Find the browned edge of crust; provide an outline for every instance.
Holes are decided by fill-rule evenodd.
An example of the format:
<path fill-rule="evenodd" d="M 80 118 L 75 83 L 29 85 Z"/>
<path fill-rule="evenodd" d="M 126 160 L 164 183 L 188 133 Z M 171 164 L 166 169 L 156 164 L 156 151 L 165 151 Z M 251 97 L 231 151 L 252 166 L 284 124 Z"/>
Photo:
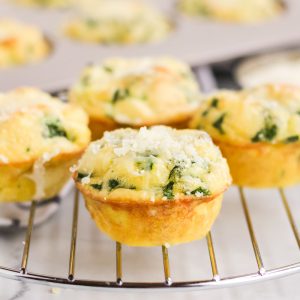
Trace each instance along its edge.
<path fill-rule="evenodd" d="M 166 119 L 167 120 L 161 120 L 145 122 L 138 124 L 120 123 L 112 119 L 106 120 L 108 119 L 103 119 L 90 116 L 90 123 L 100 123 L 104 125 L 106 124 L 111 125 L 115 125 L 117 129 L 118 128 L 124 128 L 128 127 L 136 129 L 146 126 L 147 127 L 158 125 L 163 125 L 176 126 L 178 123 L 179 125 L 182 123 L 187 122 L 192 118 L 194 111 L 194 110 L 182 115 L 178 116 Z"/>

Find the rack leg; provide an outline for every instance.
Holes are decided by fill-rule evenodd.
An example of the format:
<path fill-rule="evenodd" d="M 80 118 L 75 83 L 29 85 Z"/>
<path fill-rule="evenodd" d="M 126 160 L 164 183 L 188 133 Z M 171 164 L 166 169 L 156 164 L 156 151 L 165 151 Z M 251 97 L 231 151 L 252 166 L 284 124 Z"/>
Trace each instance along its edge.
<path fill-rule="evenodd" d="M 294 219 L 292 215 L 291 210 L 289 205 L 285 194 L 283 190 L 284 189 L 279 189 L 279 191 L 283 204 L 289 220 L 289 222 L 291 226 L 296 240 L 299 248 L 300 250 L 300 240 L 299 235 Z"/>
<path fill-rule="evenodd" d="M 167 247 L 163 245 L 162 248 L 163 262 L 164 268 L 165 284 L 169 286 L 173 285 L 172 284 L 172 280 L 170 274 L 170 267 L 169 260 L 168 251 Z"/>
<path fill-rule="evenodd" d="M 208 248 L 211 265 L 213 278 L 215 281 L 219 281 L 220 279 L 220 275 L 219 277 L 218 271 L 216 259 L 213 243 L 212 236 L 211 237 L 211 232 L 209 232 L 206 237 L 207 244 Z"/>
<path fill-rule="evenodd" d="M 116 281 L 117 285 L 121 286 L 123 284 L 122 279 L 122 244 L 118 242 L 116 242 Z"/>
<path fill-rule="evenodd" d="M 25 274 L 27 270 L 28 259 L 29 257 L 30 245 L 32 232 L 34 219 L 36 207 L 36 201 L 32 201 L 30 209 L 29 217 L 28 221 L 28 225 L 27 229 L 26 234 L 24 245 L 23 253 L 20 271 L 21 273 Z"/>
<path fill-rule="evenodd" d="M 251 240 L 253 248 L 253 249 L 257 263 L 258 269 L 259 269 L 258 272 L 260 275 L 264 275 L 266 271 L 264 267 L 263 262 L 258 245 L 255 235 L 251 219 L 249 211 L 243 189 L 240 186 L 239 189 L 240 197 L 244 213 Z"/>
<path fill-rule="evenodd" d="M 75 269 L 75 262 L 76 250 L 77 236 L 78 220 L 79 200 L 79 193 L 77 189 L 75 192 L 74 202 L 73 215 L 72 227 L 71 242 L 70 252 L 69 263 L 69 265 L 68 280 L 73 281 L 74 281 Z"/>

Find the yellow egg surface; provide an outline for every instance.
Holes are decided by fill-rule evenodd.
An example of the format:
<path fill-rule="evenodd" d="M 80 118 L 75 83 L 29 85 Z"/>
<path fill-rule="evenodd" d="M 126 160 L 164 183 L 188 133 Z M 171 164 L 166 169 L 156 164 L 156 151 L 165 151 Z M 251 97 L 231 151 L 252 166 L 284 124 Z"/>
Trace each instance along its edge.
<path fill-rule="evenodd" d="M 192 128 L 200 128 L 208 132 L 215 140 L 227 142 L 233 144 L 248 144 L 265 143 L 278 144 L 298 143 L 300 134 L 300 88 L 287 85 L 274 85 L 270 84 L 240 91 L 219 91 L 209 96 L 206 100 L 201 103 L 200 108 L 194 117 L 190 124 Z"/>
<path fill-rule="evenodd" d="M 168 124 L 183 121 L 189 118 L 196 108 L 200 100 L 200 93 L 199 88 L 190 67 L 184 63 L 172 58 L 162 57 L 160 58 L 150 58 L 128 59 L 116 58 L 108 59 L 99 64 L 86 67 L 83 71 L 79 80 L 72 88 L 70 94 L 70 100 L 82 106 L 88 113 L 92 120 L 99 120 L 134 126 L 138 126 L 162 124 Z"/>
<path fill-rule="evenodd" d="M 257 22 L 267 20 L 275 17 L 283 11 L 284 7 L 283 1 L 273 0 L 179 0 L 179 6 L 182 11 L 190 15 L 197 15 L 222 21 L 231 22 L 237 22 L 246 23 Z"/>
<path fill-rule="evenodd" d="M 79 163 L 76 178 L 77 182 L 87 190 L 111 201 L 152 201 L 161 200 L 165 201 L 187 197 L 205 197 L 220 193 L 230 184 L 230 176 L 226 161 L 222 156 L 219 150 L 212 142 L 210 138 L 205 132 L 194 130 L 177 130 L 162 126 L 155 126 L 148 129 L 144 127 L 139 130 L 129 129 L 121 129 L 106 133 L 101 140 L 91 143 Z"/>
<path fill-rule="evenodd" d="M 71 104 L 66 104 L 37 89 L 31 88 L 19 88 L 9 92 L 0 94 L 0 201 L 15 201 L 40 200 L 54 195 L 69 177 L 69 168 L 80 155 L 90 141 L 90 132 L 87 126 L 88 118 L 86 114 L 81 108 Z"/>
<path fill-rule="evenodd" d="M 46 57 L 49 53 L 50 47 L 48 43 L 42 33 L 39 29 L 33 26 L 14 20 L 10 19 L 0 18 L 0 68 L 10 67 L 11 66 L 37 62 L 41 60 Z"/>
<path fill-rule="evenodd" d="M 168 35 L 172 27 L 168 19 L 160 12 L 140 1 L 132 0 L 116 0 L 104 1 L 94 0 L 92 1 L 79 1 L 78 16 L 70 20 L 65 26 L 64 30 L 65 34 L 71 38 L 87 42 L 97 43 L 128 44 L 155 42 L 159 41 Z"/>
<path fill-rule="evenodd" d="M 190 123 L 190 128 L 200 128 L 208 132 L 216 144 L 220 147 L 223 154 L 227 159 L 234 182 L 239 185 L 254 187 L 283 187 L 300 182 L 300 96 L 300 89 L 294 86 L 269 84 L 239 91 L 220 91 L 213 94 L 204 101 Z"/>

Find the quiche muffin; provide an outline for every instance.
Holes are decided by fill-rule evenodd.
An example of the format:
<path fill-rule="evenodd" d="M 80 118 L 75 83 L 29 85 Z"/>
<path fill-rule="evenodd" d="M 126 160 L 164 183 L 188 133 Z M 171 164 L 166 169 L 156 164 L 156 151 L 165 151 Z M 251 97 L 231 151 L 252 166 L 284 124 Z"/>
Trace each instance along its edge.
<path fill-rule="evenodd" d="M 284 5 L 283 1 L 279 0 L 179 0 L 179 6 L 182 11 L 190 15 L 196 15 L 227 22 L 236 22 L 245 23 L 258 22 L 270 19 L 275 17 L 281 13 L 284 9 Z"/>
<path fill-rule="evenodd" d="M 49 44 L 43 35 L 40 30 L 33 26 L 16 21 L 16 20 L 0 18 L 0 68 L 10 67 L 11 66 L 24 64 L 36 62 L 41 60 L 45 58 L 48 54 L 50 50 Z"/>
<path fill-rule="evenodd" d="M 90 132 L 88 128 L 88 118 L 85 112 L 79 107 L 69 104 L 65 104 L 45 93 L 33 88 L 20 88 L 0 95 L 0 202 L 40 200 L 51 198 L 57 194 L 69 178 L 69 168 L 76 161 L 87 146 L 90 140 Z"/>
<path fill-rule="evenodd" d="M 16 3 L 28 6 L 46 7 L 55 8 L 60 8 L 65 7 L 71 4 L 71 0 L 14 0 Z"/>
<path fill-rule="evenodd" d="M 201 103 L 200 107 L 190 124 L 190 128 L 200 128 L 208 132 L 216 143 L 221 149 L 229 164 L 234 183 L 241 186 L 260 187 L 283 187 L 300 182 L 300 88 L 294 86 L 269 84 L 240 91 L 223 91 L 217 92 Z"/>
<path fill-rule="evenodd" d="M 103 1 L 96 0 L 84 2 L 84 6 L 78 9 L 79 13 L 65 25 L 64 30 L 65 34 L 70 37 L 77 40 L 88 42 L 106 44 L 133 44 L 155 42 L 159 41 L 166 37 L 171 30 L 171 24 L 168 19 L 159 12 L 140 1 L 132 0 L 115 0 Z"/>
<path fill-rule="evenodd" d="M 80 161 L 73 175 L 77 186 L 84 196 L 87 208 L 99 228 L 113 239 L 122 243 L 132 246 L 154 246 L 166 244 L 170 245 L 187 242 L 204 237 L 210 229 L 220 210 L 223 194 L 231 182 L 228 166 L 220 151 L 212 142 L 210 137 L 205 132 L 196 130 L 178 130 L 163 126 L 155 126 L 148 129 L 144 127 L 138 130 L 127 128 L 105 133 L 103 138 L 90 144 Z"/>
<path fill-rule="evenodd" d="M 180 61 L 170 58 L 148 58 L 130 59 L 114 58 L 105 60 L 100 64 L 87 66 L 83 71 L 79 80 L 73 87 L 70 92 L 70 101 L 81 105 L 88 113 L 90 117 L 90 127 L 93 134 L 93 138 L 97 138 L 101 137 L 104 131 L 126 126 L 138 127 L 161 124 L 167 125 L 180 126 L 186 124 L 197 107 L 200 100 L 200 92 L 197 83 L 189 66 Z"/>

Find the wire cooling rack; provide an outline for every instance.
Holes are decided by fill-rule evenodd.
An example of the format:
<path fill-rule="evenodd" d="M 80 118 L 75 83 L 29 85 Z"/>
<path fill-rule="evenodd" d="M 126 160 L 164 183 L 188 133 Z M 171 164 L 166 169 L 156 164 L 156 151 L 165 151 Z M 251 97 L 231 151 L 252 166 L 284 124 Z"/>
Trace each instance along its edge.
<path fill-rule="evenodd" d="M 67 287 L 89 287 L 107 289 L 120 289 L 143 290 L 155 289 L 160 290 L 166 289 L 170 290 L 177 289 L 184 289 L 195 290 L 226 287 L 260 281 L 289 275 L 300 272 L 300 262 L 272 269 L 266 269 L 263 260 L 252 223 L 250 212 L 248 208 L 247 202 L 243 188 L 239 187 L 238 189 L 243 212 L 249 233 L 249 237 L 251 241 L 255 258 L 257 265 L 257 272 L 230 277 L 221 277 L 218 271 L 218 265 L 214 247 L 213 237 L 210 231 L 206 237 L 207 249 L 209 254 L 211 269 L 208 279 L 195 281 L 173 281 L 169 259 L 168 249 L 166 246 L 162 246 L 164 281 L 158 282 L 127 282 L 122 280 L 123 276 L 122 271 L 122 244 L 116 243 L 115 253 L 116 279 L 113 281 L 105 281 L 89 280 L 77 278 L 75 271 L 76 257 L 77 229 L 79 225 L 78 221 L 79 203 L 79 193 L 77 190 L 74 198 L 73 215 L 70 249 L 69 256 L 69 265 L 68 272 L 65 277 L 58 277 L 27 272 L 28 261 L 30 254 L 30 247 L 37 201 L 32 201 L 30 209 L 28 224 L 23 249 L 23 255 L 21 260 L 19 269 L 13 269 L 1 266 L 0 269 L 0 276 L 21 280 L 29 280 L 37 283 Z M 284 189 L 279 189 L 281 200 L 289 221 L 291 229 L 300 249 L 300 241 L 299 236 L 293 216 Z"/>
<path fill-rule="evenodd" d="M 70 236 L 71 241 L 68 261 L 69 265 L 68 269 L 68 273 L 61 277 L 40 274 L 28 272 L 27 266 L 30 255 L 30 248 L 37 202 L 33 200 L 31 203 L 27 228 L 23 248 L 23 253 L 19 268 L 9 268 L 4 266 L 0 266 L 0 276 L 20 280 L 25 280 L 37 283 L 52 285 L 63 287 L 82 287 L 119 290 L 127 289 L 134 290 L 184 290 L 196 290 L 226 287 L 261 281 L 289 275 L 300 272 L 300 260 L 296 263 L 282 266 L 268 270 L 264 265 L 264 261 L 252 222 L 252 217 L 247 203 L 246 194 L 243 187 L 238 187 L 239 199 L 241 203 L 242 211 L 247 226 L 248 234 L 253 249 L 252 254 L 256 260 L 257 268 L 255 272 L 226 277 L 222 277 L 218 270 L 218 258 L 215 253 L 214 242 L 214 237 L 210 231 L 206 237 L 207 250 L 211 268 L 211 272 L 207 275 L 207 279 L 188 281 L 180 281 L 172 280 L 172 266 L 170 264 L 168 248 L 162 245 L 162 268 L 164 275 L 164 280 L 154 282 L 134 281 L 123 281 L 124 275 L 122 271 L 122 244 L 117 242 L 115 248 L 115 280 L 105 281 L 100 281 L 93 279 L 82 279 L 76 275 L 75 269 L 76 261 L 76 250 L 78 229 L 80 225 L 78 217 L 79 211 L 79 191 L 75 192 L 74 199 L 72 225 Z M 281 201 L 289 222 L 289 227 L 300 249 L 300 239 L 295 220 L 290 207 L 285 189 L 278 189 Z M 207 92 L 216 88 L 216 81 L 209 66 L 195 69 L 203 90 Z M 61 97 L 64 93 L 55 93 Z"/>

